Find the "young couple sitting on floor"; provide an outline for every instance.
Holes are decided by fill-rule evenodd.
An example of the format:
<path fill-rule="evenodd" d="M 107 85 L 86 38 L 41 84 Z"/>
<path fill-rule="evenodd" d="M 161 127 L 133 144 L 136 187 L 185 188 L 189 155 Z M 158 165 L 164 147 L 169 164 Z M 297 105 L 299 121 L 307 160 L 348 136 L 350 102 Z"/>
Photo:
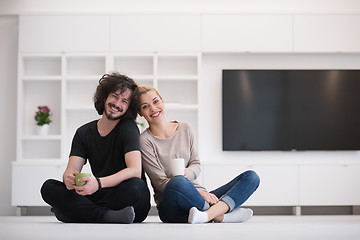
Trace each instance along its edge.
<path fill-rule="evenodd" d="M 42 199 L 51 206 L 51 210 L 59 221 L 70 223 L 138 223 L 145 220 L 150 209 L 150 194 L 145 177 L 145 172 L 150 178 L 160 219 L 166 223 L 240 222 L 246 222 L 253 214 L 252 209 L 240 207 L 253 193 L 259 185 L 259 177 L 253 170 L 246 171 L 237 176 L 231 181 L 210 192 L 198 183 L 197 179 L 200 173 L 200 163 L 193 133 L 190 125 L 184 122 L 165 121 L 165 113 L 164 100 L 154 87 L 137 85 L 133 79 L 118 73 L 106 74 L 100 79 L 94 95 L 94 105 L 101 118 L 85 124 L 77 129 L 73 139 L 67 167 L 63 175 L 63 181 L 51 179 L 45 181 L 41 189 Z M 183 158 L 185 167 L 184 174 L 173 177 L 169 161 L 174 158 Z M 78 179 L 87 183 L 82 186 L 77 186 L 75 175 L 80 172 L 88 160 L 93 175 Z M 138 114 L 147 120 L 149 127 L 139 135 L 139 131 L 135 121 Z"/>

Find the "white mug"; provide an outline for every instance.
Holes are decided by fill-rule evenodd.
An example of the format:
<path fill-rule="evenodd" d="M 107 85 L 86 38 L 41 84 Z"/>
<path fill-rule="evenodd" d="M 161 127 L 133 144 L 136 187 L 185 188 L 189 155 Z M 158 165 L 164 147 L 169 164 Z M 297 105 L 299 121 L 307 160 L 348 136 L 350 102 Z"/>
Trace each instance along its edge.
<path fill-rule="evenodd" d="M 181 158 L 170 159 L 170 164 L 171 172 L 173 177 L 178 175 L 182 175 L 183 177 L 185 170 L 185 165 L 184 160 L 185 159 Z"/>

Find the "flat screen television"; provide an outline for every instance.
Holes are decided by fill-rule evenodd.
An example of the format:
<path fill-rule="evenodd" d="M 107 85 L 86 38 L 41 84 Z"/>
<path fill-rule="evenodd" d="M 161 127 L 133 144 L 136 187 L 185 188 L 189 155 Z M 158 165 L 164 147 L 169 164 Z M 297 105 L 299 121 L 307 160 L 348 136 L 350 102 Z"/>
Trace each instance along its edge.
<path fill-rule="evenodd" d="M 360 150 L 360 70 L 223 70 L 222 81 L 222 116 L 223 138 L 223 150 L 233 151 L 242 150 L 277 150 L 281 151 L 300 150 Z"/>

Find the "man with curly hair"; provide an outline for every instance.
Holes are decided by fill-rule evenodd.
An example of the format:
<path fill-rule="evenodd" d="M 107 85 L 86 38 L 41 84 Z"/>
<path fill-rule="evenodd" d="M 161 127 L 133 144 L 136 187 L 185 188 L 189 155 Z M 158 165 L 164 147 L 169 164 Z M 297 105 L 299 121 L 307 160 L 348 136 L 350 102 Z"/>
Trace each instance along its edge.
<path fill-rule="evenodd" d="M 138 88 L 133 79 L 118 73 L 104 74 L 98 84 L 94 97 L 94 105 L 101 118 L 85 124 L 78 128 L 73 139 L 68 164 L 63 176 L 63 182 L 52 179 L 46 180 L 41 189 L 41 193 L 45 202 L 52 206 L 52 210 L 59 221 L 65 222 L 88 223 L 123 223 L 142 222 L 146 218 L 150 208 L 150 195 L 142 168 L 139 140 L 139 131 L 134 121 L 137 115 L 136 109 L 132 100 L 132 94 Z M 85 186 L 76 186 L 75 174 L 81 172 L 83 166 L 88 160 L 94 176 L 80 178 L 79 181 L 86 181 Z"/>

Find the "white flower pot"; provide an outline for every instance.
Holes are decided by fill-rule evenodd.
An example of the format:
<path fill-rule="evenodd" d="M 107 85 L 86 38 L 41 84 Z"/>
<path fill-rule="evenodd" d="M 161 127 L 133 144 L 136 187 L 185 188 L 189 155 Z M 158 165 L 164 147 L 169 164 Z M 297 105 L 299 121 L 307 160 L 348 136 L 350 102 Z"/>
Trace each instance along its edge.
<path fill-rule="evenodd" d="M 44 136 L 48 135 L 49 131 L 49 124 L 45 124 L 41 126 L 37 125 L 36 126 L 36 131 L 37 135 Z"/>

